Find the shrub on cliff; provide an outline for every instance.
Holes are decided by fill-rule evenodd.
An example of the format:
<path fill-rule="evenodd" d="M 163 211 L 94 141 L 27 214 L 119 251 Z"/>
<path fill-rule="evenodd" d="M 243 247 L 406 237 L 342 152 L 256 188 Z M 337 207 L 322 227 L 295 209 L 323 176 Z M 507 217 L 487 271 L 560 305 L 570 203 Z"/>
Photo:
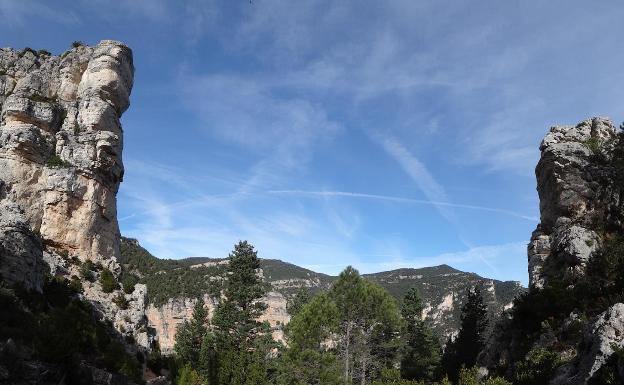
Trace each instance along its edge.
<path fill-rule="evenodd" d="M 123 289 L 126 294 L 130 294 L 134 291 L 135 285 L 139 282 L 139 278 L 135 275 L 134 274 L 124 273 L 121 279 L 121 283 L 123 287 Z"/>
<path fill-rule="evenodd" d="M 127 309 L 129 305 L 129 301 L 126 299 L 124 294 L 120 293 L 118 295 L 114 297 L 113 301 L 119 308 L 123 310 Z"/>
<path fill-rule="evenodd" d="M 514 372 L 514 385 L 547 385 L 558 367 L 563 363 L 559 353 L 555 351 L 550 351 L 542 348 L 531 351 L 524 360 L 518 364 Z"/>
<path fill-rule="evenodd" d="M 99 281 L 102 287 L 103 292 L 110 293 L 119 288 L 119 284 L 112 273 L 109 269 L 105 268 L 101 272 Z"/>
<path fill-rule="evenodd" d="M 47 166 L 53 168 L 61 168 L 70 166 L 70 164 L 59 156 L 55 154 L 54 153 L 47 161 Z"/>
<path fill-rule="evenodd" d="M 23 379 L 22 369 L 30 365 L 32 360 L 41 360 L 48 369 L 45 380 L 51 383 L 83 384 L 85 374 L 81 369 L 81 363 L 97 366 L 108 371 L 125 374 L 137 383 L 143 383 L 140 365 L 134 356 L 127 353 L 110 326 L 96 319 L 91 304 L 78 298 L 71 286 L 71 281 L 58 277 L 48 277 L 43 287 L 43 293 L 29 292 L 21 288 L 10 289 L 0 281 L 0 337 L 3 341 L 10 338 L 17 349 L 8 349 L 0 352 L 0 361 L 5 369 L 4 376 L 5 383 L 21 383 Z M 23 347 L 27 347 L 28 357 L 22 355 Z"/>
<path fill-rule="evenodd" d="M 79 272 L 80 276 L 80 277 L 90 282 L 94 281 L 94 276 L 93 272 L 94 266 L 93 264 L 89 259 L 81 264 Z"/>

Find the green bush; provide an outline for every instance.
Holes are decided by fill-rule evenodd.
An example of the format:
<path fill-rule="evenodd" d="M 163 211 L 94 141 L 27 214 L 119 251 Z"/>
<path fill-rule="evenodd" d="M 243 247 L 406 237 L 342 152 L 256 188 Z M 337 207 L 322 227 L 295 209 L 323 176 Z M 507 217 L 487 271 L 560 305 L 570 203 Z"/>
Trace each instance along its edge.
<path fill-rule="evenodd" d="M 498 377 L 484 378 L 480 378 L 478 369 L 475 367 L 469 369 L 463 368 L 460 370 L 459 377 L 458 385 L 513 385 L 505 379 Z"/>
<path fill-rule="evenodd" d="M 70 288 L 76 293 L 83 293 L 84 289 L 82 284 L 78 276 L 73 275 L 71 278 L 69 285 Z"/>
<path fill-rule="evenodd" d="M 115 331 L 109 326 L 97 320 L 91 304 L 76 297 L 75 290 L 71 287 L 78 277 L 68 280 L 61 277 L 48 276 L 44 283 L 42 293 L 30 292 L 20 288 L 10 289 L 0 280 L 0 339 L 12 338 L 18 346 L 26 346 L 32 358 L 59 367 L 46 375 L 46 381 L 53 383 L 82 383 L 85 374 L 79 370 L 81 362 L 86 362 L 112 372 L 123 373 L 137 383 L 143 383 L 141 367 L 135 357 L 127 353 L 119 341 L 114 337 Z M 21 379 L 19 373 L 12 370 L 23 362 L 23 357 L 11 356 L 10 353 L 2 356 L 3 366 L 9 369 L 9 378 L 4 380 L 8 383 L 14 383 Z"/>
<path fill-rule="evenodd" d="M 542 348 L 533 350 L 528 354 L 524 361 L 521 361 L 517 366 L 514 372 L 514 385 L 547 385 L 558 367 L 562 365 L 562 361 L 559 353 L 555 351 L 550 351 Z"/>
<path fill-rule="evenodd" d="M 119 284 L 112 273 L 109 269 L 105 268 L 101 272 L 99 281 L 102 287 L 103 292 L 110 293 L 119 288 Z"/>
<path fill-rule="evenodd" d="M 80 46 L 85 46 L 85 44 L 81 41 L 73 41 L 72 43 L 72 47 L 75 48 L 82 47 Z"/>
<path fill-rule="evenodd" d="M 192 368 L 188 363 L 182 368 L 180 370 L 178 378 L 175 385 L 202 385 L 207 384 L 201 377 L 196 370 Z"/>
<path fill-rule="evenodd" d="M 26 47 L 19 53 L 20 57 L 22 57 L 28 52 L 29 52 L 36 56 L 37 54 L 37 52 L 33 49 L 30 47 Z"/>
<path fill-rule="evenodd" d="M 84 262 L 83 262 L 81 266 L 79 271 L 80 277 L 90 282 L 93 282 L 94 278 L 94 272 L 93 274 L 94 266 L 92 262 L 93 261 L 88 260 Z"/>
<path fill-rule="evenodd" d="M 129 301 L 126 299 L 124 294 L 120 293 L 118 295 L 113 298 L 113 302 L 121 309 L 123 310 L 127 309 L 129 305 Z"/>
<path fill-rule="evenodd" d="M 124 273 L 121 279 L 121 283 L 123 287 L 124 292 L 127 294 L 131 294 L 134 290 L 135 286 L 139 281 L 138 277 L 134 274 Z"/>
<path fill-rule="evenodd" d="M 59 155 L 55 154 L 54 153 L 47 161 L 47 166 L 53 168 L 61 168 L 70 166 L 70 164 L 66 161 L 62 159 Z"/>
<path fill-rule="evenodd" d="M 424 385 L 424 382 L 411 380 L 402 379 L 400 375 L 400 370 L 391 368 L 384 368 L 381 372 L 381 376 L 379 379 L 372 381 L 371 385 Z"/>
<path fill-rule="evenodd" d="M 603 144 L 601 140 L 600 139 L 595 137 L 591 137 L 584 143 L 587 148 L 595 155 L 599 155 L 601 152 L 602 144 Z"/>

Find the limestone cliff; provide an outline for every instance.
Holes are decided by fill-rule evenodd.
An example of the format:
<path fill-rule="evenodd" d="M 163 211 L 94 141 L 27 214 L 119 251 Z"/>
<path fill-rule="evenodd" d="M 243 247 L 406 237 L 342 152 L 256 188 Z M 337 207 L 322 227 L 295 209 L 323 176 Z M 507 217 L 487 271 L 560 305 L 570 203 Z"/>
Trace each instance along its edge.
<path fill-rule="evenodd" d="M 141 345 L 149 347 L 144 316 L 146 289 L 144 285 L 137 285 L 131 294 L 124 294 L 119 286 L 105 290 L 97 278 L 108 269 L 117 275 L 120 271 L 118 261 L 120 253 L 116 203 L 116 195 L 124 172 L 122 160 L 123 136 L 120 117 L 128 107 L 134 72 L 132 51 L 120 42 L 105 40 L 92 47 L 76 42 L 71 49 L 57 57 L 44 50 L 36 51 L 29 48 L 18 50 L 8 48 L 0 49 L 0 271 L 1 285 L 24 287 L 33 295 L 50 295 L 43 290 L 54 283 L 72 279 L 73 289 L 89 302 L 89 316 L 83 320 L 85 328 L 112 323 L 117 331 L 105 325 L 107 336 L 100 341 L 110 337 L 133 352 L 135 345 L 127 342 L 135 340 Z M 17 352 L 19 367 L 27 372 L 15 374 L 22 379 L 32 374 L 32 383 L 44 383 L 59 367 L 52 357 L 50 363 L 32 361 L 36 355 L 29 343 L 22 346 L 9 339 L 0 343 L 6 356 L 8 347 Z M 105 377 L 112 382 L 115 375 L 90 366 L 88 360 L 103 352 L 91 351 L 79 365 L 85 376 Z M 35 310 L 39 312 L 65 311 L 61 304 Z M 31 309 L 25 308 L 16 307 L 15 311 L 30 315 Z M 57 277 L 53 279 L 44 278 L 47 273 Z M 126 383 L 121 376 L 116 383 Z"/>
<path fill-rule="evenodd" d="M 171 298 L 166 303 L 158 305 L 150 304 L 146 310 L 146 314 L 148 325 L 152 332 L 163 354 L 172 354 L 175 343 L 175 338 L 178 326 L 186 321 L 191 319 L 194 307 L 197 302 L 197 298 L 190 298 L 183 297 L 179 298 Z M 262 300 L 267 306 L 267 308 L 259 320 L 268 322 L 272 330 L 273 338 L 277 341 L 284 341 L 284 335 L 281 326 L 286 324 L 291 320 L 286 308 L 287 302 L 286 297 L 278 292 L 269 292 Z M 205 306 L 208 312 L 208 318 L 211 318 L 219 301 L 206 293 L 203 297 Z"/>
<path fill-rule="evenodd" d="M 44 51 L 0 49 L 0 240 L 0 272 L 5 279 L 20 282 L 29 287 L 36 287 L 41 273 L 40 261 L 43 252 L 75 256 L 82 260 L 94 260 L 114 270 L 119 252 L 119 232 L 116 214 L 116 194 L 123 175 L 122 152 L 123 143 L 120 116 L 128 108 L 134 73 L 131 50 L 119 42 L 103 41 L 94 47 L 78 45 L 61 56 L 53 56 Z"/>
<path fill-rule="evenodd" d="M 549 366 L 543 360 L 555 354 L 558 364 L 540 374 L 554 384 L 572 384 L 603 383 L 605 376 L 618 376 L 618 368 L 624 368 L 624 361 L 618 351 L 624 347 L 624 304 L 620 303 L 624 297 L 624 287 L 622 278 L 624 271 L 624 135 L 616 129 L 610 120 L 603 118 L 593 118 L 572 126 L 557 126 L 550 129 L 540 146 L 541 158 L 536 168 L 537 188 L 540 199 L 541 221 L 532 235 L 528 248 L 530 291 L 515 302 L 514 307 L 497 326 L 479 360 L 488 370 L 511 375 L 533 365 L 543 368 Z M 624 371 L 619 371 L 620 380 L 624 380 Z"/>
<path fill-rule="evenodd" d="M 119 272 L 120 238 L 116 212 L 116 194 L 123 176 L 122 150 L 123 135 L 119 117 L 128 108 L 134 73 L 132 51 L 124 44 L 113 41 L 103 41 L 93 47 L 78 44 L 60 56 L 54 56 L 44 51 L 0 49 L 0 276 L 8 283 L 21 284 L 27 288 L 41 290 L 42 278 L 45 272 L 66 277 L 79 276 L 83 261 L 94 262 L 94 278 L 105 268 Z M 128 309 L 120 309 L 112 299 L 123 294 L 120 289 L 106 294 L 96 279 L 83 280 L 84 294 L 105 317 L 113 321 L 118 330 L 133 336 L 144 346 L 148 344 L 145 332 L 139 330 L 144 318 L 145 287 L 139 284 L 133 294 L 125 295 L 130 305 Z"/>
<path fill-rule="evenodd" d="M 551 279 L 572 278 L 583 274 L 589 259 L 602 243 L 601 227 L 607 224 L 611 227 L 621 227 L 621 187 L 615 184 L 613 165 L 608 162 L 599 162 L 597 157 L 611 158 L 617 138 L 616 129 L 608 119 L 594 118 L 583 122 L 575 126 L 554 126 L 544 139 L 540 147 L 541 158 L 536 168 L 537 188 L 540 199 L 541 221 L 532 235 L 528 250 L 530 286 L 540 288 Z"/>

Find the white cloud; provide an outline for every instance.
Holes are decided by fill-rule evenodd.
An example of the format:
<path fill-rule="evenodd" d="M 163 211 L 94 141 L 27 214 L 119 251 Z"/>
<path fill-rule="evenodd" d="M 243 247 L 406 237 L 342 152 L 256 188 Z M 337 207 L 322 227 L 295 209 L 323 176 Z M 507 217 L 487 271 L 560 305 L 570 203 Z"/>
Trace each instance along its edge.
<path fill-rule="evenodd" d="M 448 205 L 440 204 L 440 202 L 449 202 L 450 200 L 442 185 L 438 183 L 423 163 L 420 161 L 401 144 L 392 137 L 387 135 L 383 136 L 377 135 L 383 147 L 387 153 L 397 161 L 407 175 L 413 180 L 429 201 L 437 208 L 441 215 L 451 223 L 456 224 L 457 220 L 454 214 Z"/>
<path fill-rule="evenodd" d="M 268 192 L 272 194 L 278 194 L 295 195 L 316 197 L 335 197 L 362 198 L 400 203 L 419 204 L 446 207 L 482 211 L 496 213 L 510 216 L 533 222 L 538 222 L 540 218 L 522 214 L 509 210 L 497 208 L 441 201 L 436 201 L 408 198 L 383 195 L 338 191 L 316 191 L 294 190 L 274 190 Z"/>
<path fill-rule="evenodd" d="M 48 4 L 43 4 L 39 2 L 31 0 L 0 0 L 0 19 L 5 23 L 9 25 L 23 25 L 27 23 L 31 23 L 39 18 L 66 25 L 75 24 L 80 22 L 79 18 L 72 10 L 59 10 L 49 6 Z"/>

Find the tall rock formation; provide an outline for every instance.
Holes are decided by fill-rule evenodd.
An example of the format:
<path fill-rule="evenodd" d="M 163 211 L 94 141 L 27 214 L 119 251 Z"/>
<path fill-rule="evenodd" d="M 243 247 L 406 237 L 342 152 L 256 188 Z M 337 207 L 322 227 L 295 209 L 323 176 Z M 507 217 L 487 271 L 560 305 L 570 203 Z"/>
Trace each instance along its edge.
<path fill-rule="evenodd" d="M 92 47 L 78 44 L 60 56 L 54 56 L 44 51 L 0 49 L 0 277 L 10 284 L 20 284 L 29 289 L 41 290 L 44 275 L 47 271 L 67 278 L 80 276 L 84 262 L 89 261 L 95 266 L 94 277 L 105 268 L 119 273 L 120 237 L 117 219 L 116 196 L 124 171 L 122 160 L 123 135 L 119 117 L 129 106 L 134 70 L 131 49 L 119 42 L 105 40 Z M 114 323 L 118 330 L 132 336 L 144 346 L 148 346 L 144 315 L 146 287 L 138 284 L 134 293 L 125 295 L 120 289 L 106 293 L 97 280 L 83 279 L 84 297 L 90 300 L 99 312 Z M 130 306 L 118 306 L 113 299 L 124 294 Z"/>
<path fill-rule="evenodd" d="M 62 301 L 77 300 L 76 293 L 94 305 L 85 307 L 84 330 L 99 330 L 103 332 L 88 352 L 74 347 L 72 372 L 85 380 L 92 377 L 93 383 L 127 383 L 126 377 L 115 374 L 120 369 L 112 364 L 103 364 L 110 373 L 102 369 L 101 360 L 92 366 L 104 353 L 104 346 L 118 348 L 116 355 L 119 360 L 134 360 L 136 348 L 132 340 L 148 349 L 150 343 L 146 330 L 145 310 L 147 294 L 145 285 L 136 285 L 130 294 L 124 293 L 106 269 L 119 275 L 120 237 L 117 219 L 116 196 L 124 172 L 122 160 L 123 136 L 120 117 L 128 107 L 134 72 L 132 51 L 120 42 L 105 40 L 92 47 L 75 42 L 72 49 L 59 56 L 52 55 L 47 51 L 0 49 L 0 285 L 23 287 L 31 292 L 4 290 L 4 303 L 13 303 L 16 316 L 28 314 L 38 320 L 49 320 L 50 314 L 70 314 L 68 308 L 81 309 L 82 302 L 72 302 L 70 307 Z M 64 383 L 66 373 L 57 377 L 60 359 L 46 356 L 35 350 L 42 345 L 29 335 L 0 340 L 0 382 L 13 383 L 17 379 L 25 383 Z M 46 306 L 30 307 L 28 302 L 13 302 L 12 292 L 43 300 Z M 100 277 L 109 277 L 109 288 L 99 281 Z M 15 365 L 6 366 L 2 358 L 9 357 Z M 54 293 L 58 296 L 59 303 L 47 299 Z M 27 334 L 38 333 L 26 324 Z M 125 361 L 127 372 L 134 364 Z M 75 334 L 83 329 L 73 325 Z M 54 279 L 45 278 L 46 273 L 54 275 Z"/>
<path fill-rule="evenodd" d="M 116 214 L 116 194 L 123 175 L 122 152 L 123 143 L 120 116 L 128 107 L 134 72 L 131 49 L 118 42 L 103 41 L 94 47 L 78 45 L 58 58 L 44 51 L 0 49 L 0 274 L 9 281 L 18 281 L 29 287 L 38 287 L 41 271 L 40 261 L 44 250 L 100 263 L 114 270 L 119 253 L 119 232 Z"/>
<path fill-rule="evenodd" d="M 540 201 L 541 221 L 532 235 L 528 250 L 530 288 L 541 288 L 551 279 L 572 279 L 576 276 L 582 276 L 588 260 L 603 242 L 601 231 L 605 225 L 615 229 L 621 228 L 622 202 L 621 192 L 622 186 L 617 185 L 616 171 L 610 162 L 617 139 L 616 129 L 610 120 L 603 118 L 595 118 L 581 122 L 575 126 L 558 126 L 551 128 L 540 146 L 541 158 L 536 168 L 537 185 Z"/>
<path fill-rule="evenodd" d="M 624 347 L 624 304 L 620 303 L 624 298 L 624 264 L 624 134 L 616 129 L 610 120 L 603 118 L 593 118 L 572 126 L 557 126 L 550 129 L 540 146 L 541 158 L 536 168 L 537 188 L 540 199 L 541 222 L 533 233 L 528 249 L 530 291 L 516 302 L 514 307 L 497 326 L 479 360 L 487 370 L 511 375 L 533 365 L 540 366 L 540 377 L 549 377 L 552 384 L 570 384 L 603 383 L 603 376 L 619 376 L 624 382 L 624 354 L 616 353 Z M 553 353 L 557 355 L 560 364 L 549 373 L 544 368 L 551 364 L 539 361 Z"/>

